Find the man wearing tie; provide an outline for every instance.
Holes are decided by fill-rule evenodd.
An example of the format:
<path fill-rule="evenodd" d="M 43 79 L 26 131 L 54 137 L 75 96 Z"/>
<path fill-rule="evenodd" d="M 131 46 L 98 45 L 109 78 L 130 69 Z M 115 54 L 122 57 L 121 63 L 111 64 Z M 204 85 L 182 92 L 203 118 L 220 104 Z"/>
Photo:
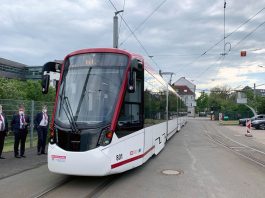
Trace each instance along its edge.
<path fill-rule="evenodd" d="M 42 108 L 42 112 L 38 113 L 35 117 L 34 121 L 35 127 L 37 130 L 38 134 L 38 138 L 37 153 L 38 155 L 45 154 L 46 154 L 45 151 L 46 141 L 48 129 L 49 123 L 49 118 L 47 112 L 47 106 L 44 105 Z"/>
<path fill-rule="evenodd" d="M 4 145 L 5 136 L 7 135 L 8 129 L 8 124 L 6 116 L 3 114 L 2 109 L 2 105 L 0 105 L 0 159 L 5 159 L 2 155 L 2 153 Z"/>
<path fill-rule="evenodd" d="M 25 151 L 25 144 L 28 131 L 28 127 L 30 122 L 29 116 L 25 115 L 25 109 L 23 105 L 20 105 L 18 114 L 15 114 L 12 119 L 11 124 L 12 130 L 14 134 L 15 138 L 14 149 L 14 156 L 17 158 L 21 158 L 21 157 L 25 158 L 26 156 L 24 155 Z M 18 149 L 20 143 L 20 157 L 19 155 Z"/>

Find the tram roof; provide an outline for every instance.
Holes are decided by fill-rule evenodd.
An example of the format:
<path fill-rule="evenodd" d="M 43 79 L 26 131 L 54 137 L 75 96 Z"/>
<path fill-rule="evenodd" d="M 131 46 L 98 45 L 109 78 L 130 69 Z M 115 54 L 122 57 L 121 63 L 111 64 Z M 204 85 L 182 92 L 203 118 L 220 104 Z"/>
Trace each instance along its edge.
<path fill-rule="evenodd" d="M 133 58 L 137 58 L 142 61 L 145 59 L 140 55 L 135 53 L 132 53 L 128 51 L 115 48 L 88 48 L 86 49 L 78 50 L 73 52 L 68 55 L 69 56 L 71 56 L 79 54 L 90 53 L 94 52 L 97 53 L 101 52 L 105 53 L 103 52 L 110 53 L 118 53 L 128 55 L 128 56 Z"/>
<path fill-rule="evenodd" d="M 149 71 L 152 75 L 156 77 L 159 81 L 166 85 L 167 83 L 158 73 L 148 62 L 145 62 L 143 56 L 140 55 L 135 53 L 130 52 L 126 50 L 123 50 L 115 48 L 88 48 L 86 49 L 78 50 L 71 53 L 67 55 L 67 57 L 76 55 L 80 54 L 89 53 L 98 53 L 102 52 L 109 53 L 116 53 L 128 55 L 131 58 L 136 58 L 144 63 L 145 70 Z M 169 85 L 169 89 L 173 91 L 174 89 L 170 86 Z M 177 92 L 176 94 L 178 95 Z"/>

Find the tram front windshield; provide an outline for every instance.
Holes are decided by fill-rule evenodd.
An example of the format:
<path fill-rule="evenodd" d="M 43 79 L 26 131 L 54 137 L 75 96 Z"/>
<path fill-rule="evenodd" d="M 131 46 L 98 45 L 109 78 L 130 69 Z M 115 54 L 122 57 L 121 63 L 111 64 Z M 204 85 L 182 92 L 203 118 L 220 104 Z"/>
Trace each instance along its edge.
<path fill-rule="evenodd" d="M 109 124 L 111 121 L 121 86 L 125 70 L 128 63 L 128 58 L 126 55 L 109 53 L 90 53 L 86 54 L 82 54 L 73 56 L 66 60 L 61 84 L 59 93 L 56 116 L 56 124 L 58 124 L 65 128 L 70 128 L 70 122 L 74 121 L 79 128 L 88 128 L 100 125 Z"/>

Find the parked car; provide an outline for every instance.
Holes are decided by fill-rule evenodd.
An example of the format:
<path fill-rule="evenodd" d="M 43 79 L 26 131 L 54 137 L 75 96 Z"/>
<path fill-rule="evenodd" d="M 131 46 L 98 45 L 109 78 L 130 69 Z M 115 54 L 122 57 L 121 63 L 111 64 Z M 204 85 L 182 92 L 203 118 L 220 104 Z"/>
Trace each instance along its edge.
<path fill-rule="evenodd" d="M 254 120 L 255 117 L 251 117 L 253 118 L 245 118 L 239 119 L 239 125 L 246 126 L 246 121 L 250 119 L 253 120 Z"/>
<path fill-rule="evenodd" d="M 254 116 L 250 118 L 245 118 L 239 119 L 239 125 L 247 126 L 246 125 L 246 121 L 250 119 L 251 120 L 251 124 L 254 120 L 265 120 L 265 114 L 259 114 L 261 115 Z"/>
<path fill-rule="evenodd" d="M 252 124 L 252 128 L 253 127 L 256 129 L 263 129 L 264 131 L 265 127 L 265 119 L 261 120 L 256 120 L 252 121 L 251 126 Z"/>

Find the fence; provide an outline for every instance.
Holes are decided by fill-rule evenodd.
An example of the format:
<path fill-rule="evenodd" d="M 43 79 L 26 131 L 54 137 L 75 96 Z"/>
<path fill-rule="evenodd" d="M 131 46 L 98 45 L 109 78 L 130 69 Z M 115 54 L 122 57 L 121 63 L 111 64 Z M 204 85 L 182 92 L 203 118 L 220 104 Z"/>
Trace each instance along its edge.
<path fill-rule="evenodd" d="M 219 113 L 221 113 L 224 115 L 222 116 L 227 116 L 228 120 L 237 120 L 243 118 L 250 118 L 254 115 L 253 114 L 249 109 L 248 111 L 242 112 L 227 112 L 229 111 L 223 112 L 216 111 L 215 110 L 214 115 L 215 120 L 219 120 Z"/>
<path fill-rule="evenodd" d="M 46 105 L 48 109 L 48 112 L 47 112 L 51 119 L 54 103 L 52 102 L 34 101 L 22 100 L 2 99 L 0 99 L 0 104 L 1 104 L 3 108 L 3 112 L 4 112 L 7 118 L 9 127 L 9 132 L 5 140 L 4 151 L 5 152 L 9 151 L 13 151 L 14 139 L 14 135 L 12 131 L 11 130 L 11 121 L 14 114 L 18 113 L 18 108 L 20 104 L 24 105 L 25 109 L 25 114 L 27 114 L 30 118 L 30 122 L 29 133 L 27 137 L 26 146 L 26 148 L 31 148 L 36 146 L 37 144 L 37 133 L 35 129 L 34 128 L 34 118 L 37 113 L 41 111 L 42 111 L 42 105 Z"/>

